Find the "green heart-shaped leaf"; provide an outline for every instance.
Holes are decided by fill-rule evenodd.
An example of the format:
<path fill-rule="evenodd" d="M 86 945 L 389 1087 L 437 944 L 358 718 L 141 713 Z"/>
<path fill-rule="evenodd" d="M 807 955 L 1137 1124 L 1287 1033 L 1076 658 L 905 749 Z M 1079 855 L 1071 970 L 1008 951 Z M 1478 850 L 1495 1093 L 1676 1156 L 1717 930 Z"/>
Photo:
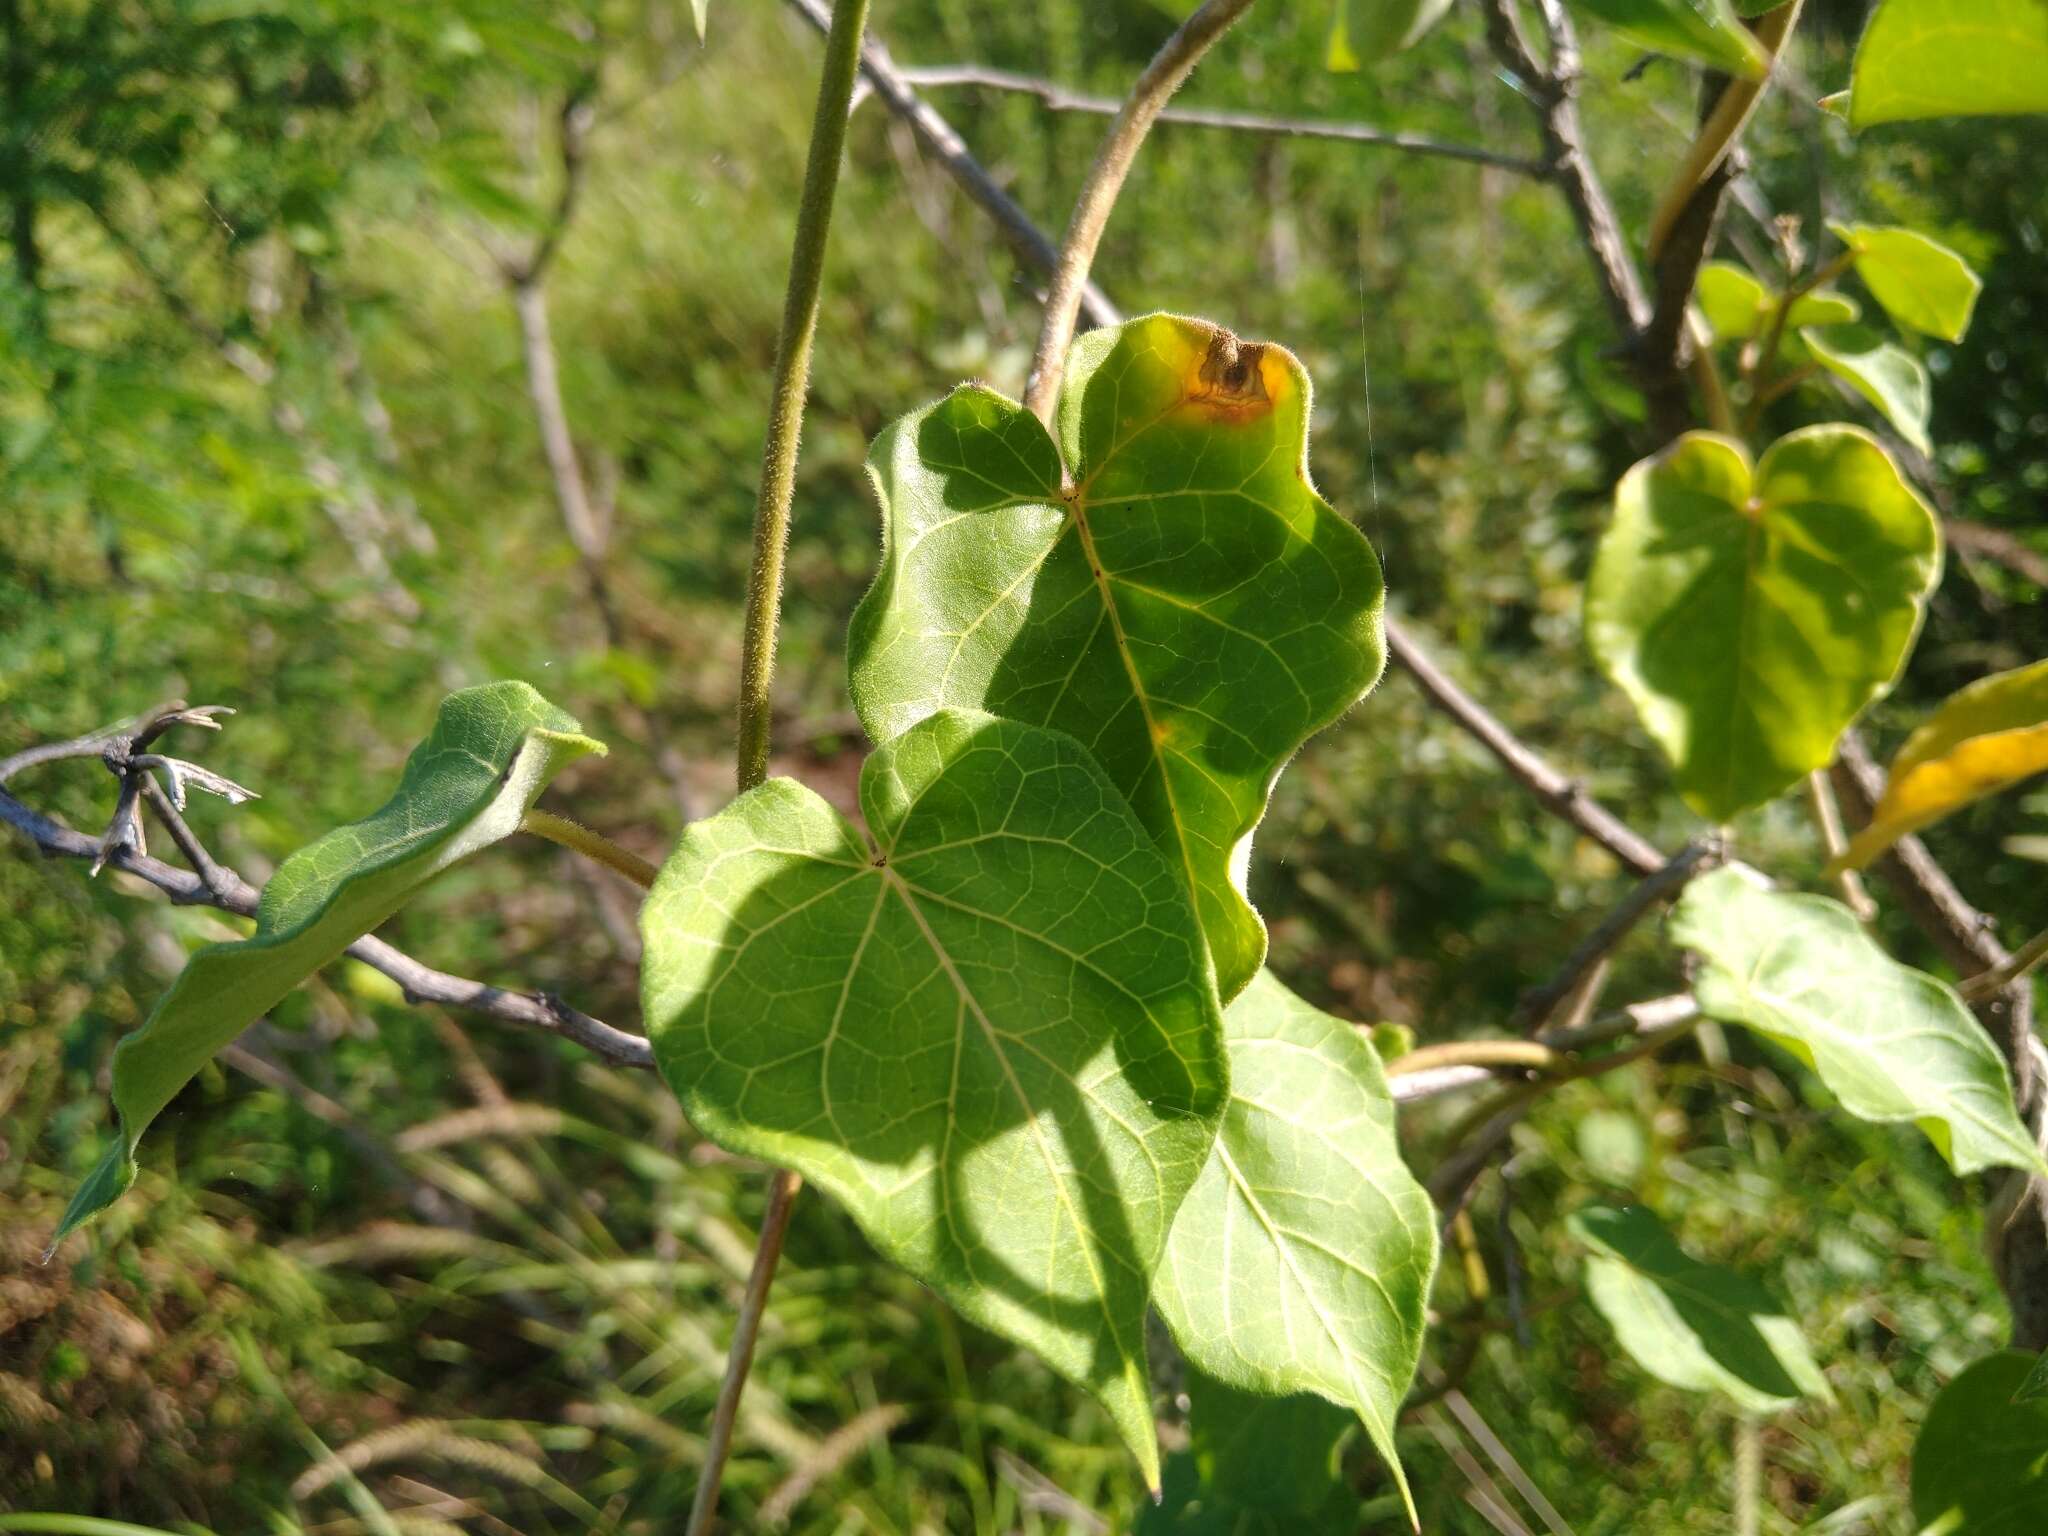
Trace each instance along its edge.
<path fill-rule="evenodd" d="M 1647 728 L 1674 764 L 1678 787 L 1696 811 L 1719 822 L 1762 802 L 1831 760 L 1840 732 L 1892 683 L 1908 652 L 1939 570 L 1939 534 L 1933 515 L 1870 435 L 1844 424 L 1795 431 L 1772 446 L 1753 470 L 1740 444 L 1712 434 L 1688 433 L 1662 453 L 1631 468 L 1616 491 L 1615 517 L 1599 546 L 1586 593 L 1588 641 L 1602 669 L 1631 697 Z"/>
<path fill-rule="evenodd" d="M 1937 979 L 1893 962 L 1842 904 L 1819 896 L 1774 892 L 1756 871 L 1731 865 L 1691 883 L 1669 920 L 1672 941 L 1697 953 L 1704 962 L 1695 989 L 1702 1011 L 1712 1018 L 1760 1031 L 1812 1067 L 1851 1114 L 1876 1122 L 1915 1122 L 1960 1175 L 2000 1165 L 2048 1173 L 2014 1106 L 2009 1072 L 1994 1044 L 1953 991 Z"/>
<path fill-rule="evenodd" d="M 1845 380 L 1876 407 L 1907 442 L 1925 455 L 1933 451 L 1927 428 L 1931 411 L 1931 388 L 1927 371 L 1917 358 L 1866 325 L 1848 325 L 1823 328 L 1809 327 L 1799 332 L 1811 356 L 1828 371 Z"/>
<path fill-rule="evenodd" d="M 281 862 L 262 892 L 254 933 L 248 940 L 210 945 L 194 954 L 140 1029 L 121 1043 L 113 1061 L 113 1099 L 121 1121 L 120 1138 L 77 1192 L 58 1229 L 58 1240 L 113 1202 L 134 1182 L 134 1150 L 146 1126 L 209 1059 L 306 978 L 392 915 L 435 874 L 511 833 L 547 783 L 568 761 L 605 748 L 581 734 L 580 725 L 522 682 L 500 682 L 459 691 L 443 700 L 430 736 L 410 755 L 393 798 L 367 819 L 331 831 Z"/>
<path fill-rule="evenodd" d="M 817 795 L 790 780 L 771 780 L 685 832 L 643 908 L 643 1006 L 658 1065 L 695 1125 L 727 1149 L 792 1167 L 837 1196 L 884 1255 L 931 1285 L 971 1319 L 1027 1346 L 1102 1400 L 1156 1488 L 1158 1466 L 1143 1341 L 1150 1282 L 1175 1212 L 1205 1162 L 1228 1091 L 1222 1025 L 1207 957 L 1177 876 L 1099 767 L 1071 736 L 1012 721 L 947 709 L 884 744 L 863 765 L 859 799 L 872 843 Z"/>
<path fill-rule="evenodd" d="M 1211 948 L 1225 1001 L 1244 988 L 1264 960 L 1266 931 L 1243 895 L 1244 866 L 1275 775 L 1307 737 L 1339 716 L 1375 682 L 1383 663 L 1381 571 L 1367 540 L 1314 493 L 1305 461 L 1310 381 L 1278 345 L 1241 342 L 1205 322 L 1155 315 L 1084 335 L 1071 352 L 1057 418 L 1065 460 L 1034 416 L 988 389 L 970 385 L 890 426 L 876 440 L 869 463 L 885 511 L 883 568 L 849 627 L 853 701 L 870 735 L 883 742 L 940 707 L 970 707 L 1071 732 L 1094 754 L 1179 871 Z"/>
<path fill-rule="evenodd" d="M 1355 1410 L 1413 1510 L 1392 1428 L 1417 1366 L 1437 1249 L 1435 1208 L 1399 1156 L 1394 1108 L 1378 1059 L 1357 1027 L 1315 1009 L 1263 971 L 1225 1013 L 1233 1092 L 1209 1164 L 1180 1210 L 1156 1284 L 1158 1307 L 1191 1363 L 1227 1384 L 1271 1395 L 1313 1391 Z"/>
<path fill-rule="evenodd" d="M 1873 295 L 1898 324 L 1949 341 L 1960 341 L 1966 332 L 1983 283 L 1959 253 L 1921 233 L 1905 227 L 1831 223 L 1828 228 L 1853 252 L 1857 273 Z"/>
<path fill-rule="evenodd" d="M 1588 1206 L 1575 1212 L 1567 1223 L 1574 1236 L 1594 1250 L 1586 1265 L 1587 1293 L 1630 1357 L 1655 1378 L 1685 1389 L 1721 1392 L 1747 1412 L 1773 1412 L 1806 1395 L 1830 1402 L 1833 1396 L 1796 1323 L 1765 1287 L 1750 1276 L 1688 1256 L 1654 1214 L 1644 1207 Z"/>
<path fill-rule="evenodd" d="M 1952 116 L 2048 113 L 2048 0 L 1881 0 L 1865 30 L 1854 59 L 1848 116 L 1856 129 L 1887 122 Z"/>

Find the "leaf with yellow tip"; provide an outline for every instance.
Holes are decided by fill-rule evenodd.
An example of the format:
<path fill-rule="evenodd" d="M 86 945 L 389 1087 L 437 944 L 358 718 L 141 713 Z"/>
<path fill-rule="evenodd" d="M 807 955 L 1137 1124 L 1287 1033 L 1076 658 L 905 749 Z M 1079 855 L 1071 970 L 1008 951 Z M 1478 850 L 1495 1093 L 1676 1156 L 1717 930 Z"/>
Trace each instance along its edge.
<path fill-rule="evenodd" d="M 897 421 L 877 436 L 868 461 L 884 509 L 883 567 L 848 629 L 851 696 L 866 730 L 882 743 L 943 707 L 968 708 L 1069 732 L 1098 760 L 1178 872 L 1207 938 L 1225 1002 L 1244 989 L 1263 963 L 1267 934 L 1243 893 L 1249 845 L 1278 772 L 1309 736 L 1341 716 L 1377 679 L 1383 662 L 1381 569 L 1367 540 L 1314 491 L 1305 457 L 1311 387 L 1301 364 L 1277 344 L 1242 341 L 1209 322 L 1158 314 L 1083 335 L 1070 354 L 1053 435 L 1025 408 L 974 384 Z"/>
<path fill-rule="evenodd" d="M 1830 867 L 1830 873 L 1863 868 L 1901 838 L 1968 805 L 2048 769 L 2048 660 L 1978 680 L 1951 696 L 1909 738 L 1891 766 L 1887 787 L 1870 822 Z"/>

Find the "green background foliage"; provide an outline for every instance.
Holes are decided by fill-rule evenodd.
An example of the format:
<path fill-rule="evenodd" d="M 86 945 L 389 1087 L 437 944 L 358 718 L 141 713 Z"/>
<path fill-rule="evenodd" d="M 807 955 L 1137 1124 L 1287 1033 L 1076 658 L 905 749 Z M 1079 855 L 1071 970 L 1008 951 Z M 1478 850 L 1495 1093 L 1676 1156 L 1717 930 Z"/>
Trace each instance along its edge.
<path fill-rule="evenodd" d="M 0 751 L 88 729 L 173 694 L 243 710 L 205 757 L 265 799 L 194 811 L 202 832 L 251 877 L 382 799 L 444 692 L 495 677 L 527 678 L 614 749 L 561 775 L 558 801 L 652 858 L 725 799 L 744 547 L 817 43 L 776 5 L 714 5 L 705 44 L 675 8 L 413 4 L 235 6 L 22 4 L 10 43 L 39 67 L 5 103 L 4 151 L 35 214 L 35 281 L 0 261 Z M 601 1069 L 571 1047 L 405 1006 L 380 979 L 344 966 L 279 1004 L 247 1044 L 290 1076 L 211 1066 L 158 1119 L 132 1197 L 48 1267 L 34 1258 L 112 1128 L 99 1087 L 109 1054 L 199 944 L 238 935 L 217 915 L 150 902 L 124 879 L 6 857 L 0 881 L 0 1505 L 235 1530 L 352 1519 L 283 1404 L 398 1507 L 448 1486 L 523 1531 L 588 1529 L 564 1489 L 633 1529 L 680 1518 L 759 1209 L 759 1178 L 686 1130 L 661 1085 Z M 1293 349 L 1316 384 L 1315 482 L 1380 553 L 1392 604 L 1513 725 L 1669 846 L 1696 828 L 1632 711 L 1587 665 L 1578 596 L 1643 415 L 1555 193 L 1506 173 L 1349 145 L 1252 139 L 1162 126 L 1120 204 L 1096 271 L 1125 306 L 1204 314 Z M 1833 1386 L 1765 1430 L 1770 1528 L 1909 1533 L 1907 1447 L 1937 1390 L 2003 1329 L 1976 1210 L 1928 1143 L 1840 1115 L 1826 1088 L 1738 1030 L 1648 1069 L 1562 1092 L 1516 1137 L 1511 1196 L 1476 1213 L 1499 1289 L 1513 1240 L 1522 1325 L 1487 1329 L 1464 1394 L 1578 1530 L 1726 1530 L 1727 1419 L 1629 1365 L 1575 1289 L 1582 1250 L 1547 1214 L 1596 1198 L 1652 1205 L 1695 1257 L 1769 1275 Z M 1274 795 L 1249 881 L 1279 976 L 1338 1017 L 1408 1023 L 1426 1044 L 1500 1017 L 1625 885 L 1611 861 L 1532 808 L 1403 682 L 1393 680 L 1304 750 Z M 1099 1407 L 1026 1353 L 951 1316 L 822 1199 L 800 1208 L 729 1485 L 745 1519 L 807 1468 L 790 1529 L 1058 1531 L 1041 1482 L 1112 1520 L 1137 1507 L 1136 1472 Z M 1846 132 L 1774 93 L 1750 140 L 1765 209 L 1930 229 L 1985 276 L 1968 336 L 1896 338 L 1930 373 L 1943 513 L 2005 536 L 2019 566 L 1957 543 L 1901 688 L 1872 722 L 1885 747 L 1962 682 L 2047 655 L 2037 518 L 2048 475 L 2040 231 L 2021 198 L 2048 147 L 2038 122 L 1998 118 Z M 780 765 L 850 809 L 860 735 L 845 711 L 842 636 L 879 544 L 862 461 L 876 431 L 971 376 L 1015 397 L 1035 323 L 1035 281 L 869 102 L 853 121 L 805 439 L 781 687 Z M 1190 87 L 1189 102 L 1372 121 L 1534 153 L 1525 107 L 1491 67 L 1469 6 L 1373 70 L 1326 72 L 1328 7 L 1274 8 L 1236 32 Z M 432 964 L 566 996 L 618 1022 L 634 1018 L 631 902 L 535 844 L 447 877 L 389 933 Z M 584 188 L 546 289 L 577 446 L 611 507 L 610 629 L 556 511 L 525 391 L 518 322 L 492 254 L 530 242 L 553 206 L 557 108 L 601 58 Z M 905 61 L 979 61 L 1116 93 L 1174 24 L 1149 4 L 877 0 L 874 25 Z M 1587 22 L 1591 146 L 1634 229 L 1694 119 L 1688 80 Z M 1057 229 L 1101 128 L 1022 97 L 932 93 L 1021 203 Z M 1929 830 L 2015 939 L 2048 921 L 2031 845 L 2048 804 L 2022 792 Z M 1396 1434 L 1430 1530 L 1488 1532 L 1438 1439 L 1411 1421 Z M 101 824 L 112 786 L 92 763 L 38 770 L 12 787 L 81 826 Z M 1739 818 L 1751 856 L 1789 874 L 1822 860 L 1794 805 Z M 1803 61 L 1820 89 L 1845 87 L 1860 7 L 1815 4 Z M 1648 933 L 1618 956 L 1616 985 L 1643 995 L 1678 981 Z M 1810 390 L 1771 407 L 1767 438 L 1857 407 Z M 1769 229 L 1738 211 L 1727 238 L 1753 271 L 1775 272 Z M 1331 1451 L 1372 1501 L 1393 1493 L 1356 1434 Z M 1590 1157 L 1577 1128 L 1597 1112 L 1637 1153 Z M 236 1363 L 243 1339 L 269 1360 L 282 1401 Z M 1459 1266 L 1446 1264 L 1435 1304 L 1463 1309 Z M 1890 913 L 1894 952 L 1934 963 Z"/>

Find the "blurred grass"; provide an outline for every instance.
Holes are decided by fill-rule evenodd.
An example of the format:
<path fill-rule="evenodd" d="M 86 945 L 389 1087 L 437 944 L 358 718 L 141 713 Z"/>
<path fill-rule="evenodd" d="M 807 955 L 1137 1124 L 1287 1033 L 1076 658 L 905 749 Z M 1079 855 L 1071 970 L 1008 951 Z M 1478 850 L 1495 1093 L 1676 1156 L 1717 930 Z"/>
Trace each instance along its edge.
<path fill-rule="evenodd" d="M 6 288 L 0 353 L 0 750 L 86 730 L 159 697 L 243 710 L 208 758 L 266 797 L 231 813 L 207 807 L 201 831 L 250 875 L 379 799 L 445 690 L 494 675 L 526 677 L 615 744 L 606 763 L 573 769 L 550 802 L 658 858 L 681 822 L 641 717 L 684 761 L 698 813 L 727 794 L 738 592 L 816 40 L 778 6 L 718 4 L 701 54 L 657 7 L 603 8 L 612 47 L 589 184 L 549 288 L 568 405 L 589 469 L 616 492 L 613 576 L 626 640 L 612 648 L 561 533 L 524 398 L 517 328 L 484 247 L 522 233 L 523 162 L 562 81 L 556 37 L 453 1 L 401 11 L 281 6 L 256 33 L 254 97 L 273 117 L 224 114 L 203 52 L 188 80 L 176 41 L 220 22 L 127 0 L 126 22 L 162 25 L 161 102 L 108 118 L 130 137 L 54 117 L 52 153 L 104 177 L 202 303 L 280 364 L 279 393 L 389 521 L 365 567 L 274 400 L 224 366 L 54 191 L 41 211 L 49 334 Z M 234 921 L 151 900 L 122 877 L 0 858 L 0 1508 L 119 1518 L 173 1531 L 656 1532 L 687 1510 L 763 1178 L 697 1141 L 654 1081 L 607 1072 L 560 1043 L 413 1008 L 345 965 L 286 1003 L 164 1117 L 141 1182 L 90 1237 L 38 1262 L 57 1213 L 106 1133 L 106 1055 L 192 948 Z M 1348 148 L 1160 129 L 1109 231 L 1097 274 L 1131 311 L 1167 305 L 1300 352 L 1317 384 L 1317 482 L 1381 548 L 1397 610 L 1518 729 L 1670 846 L 1691 830 L 1621 700 L 1584 663 L 1577 589 L 1614 478 L 1632 460 L 1635 410 L 1562 205 L 1505 174 Z M 1562 1091 L 1517 1134 L 1506 1210 L 1490 1184 L 1475 1211 L 1492 1276 L 1477 1361 L 1463 1392 L 1576 1532 L 1718 1532 L 1729 1528 L 1733 1420 L 1616 1358 L 1556 1218 L 1575 1203 L 1627 1195 L 1654 1204 L 1699 1256 L 1765 1275 L 1806 1327 L 1836 1392 L 1765 1427 L 1767 1532 L 1909 1533 L 1904 1490 L 1911 1435 L 1934 1390 L 2002 1334 L 2003 1314 L 1979 1251 L 1982 1191 L 1950 1178 L 1918 1138 L 1846 1122 L 1786 1063 L 1748 1041 Z M 793 1230 L 728 1479 L 738 1529 L 1045 1534 L 1122 1528 L 1141 1495 L 1100 1411 L 875 1262 L 850 1225 L 807 1197 Z M 1498 1021 L 1623 886 L 1396 677 L 1300 757 L 1278 788 L 1251 891 L 1273 927 L 1275 966 L 1317 1001 L 1429 1041 Z M 1035 325 L 1033 288 L 970 208 L 869 103 L 851 135 L 801 469 L 780 693 L 780 764 L 831 792 L 857 767 L 839 637 L 878 537 L 860 459 L 880 425 L 970 374 L 1015 391 Z M 1754 160 L 1773 207 L 1929 219 L 1988 265 L 1978 333 L 1938 354 L 1937 431 L 1959 511 L 2033 537 L 2048 462 L 2039 231 L 2011 191 L 2045 146 L 2024 126 L 1936 127 L 1848 141 L 1781 101 L 1758 121 Z M 634 1019 L 631 899 L 549 849 L 511 846 L 455 874 L 391 927 L 429 962 Z M 1526 148 L 1523 105 L 1491 71 L 1470 7 L 1414 53 L 1360 76 L 1321 71 L 1317 6 L 1257 13 L 1190 90 L 1204 102 L 1396 124 Z M 901 57 L 985 62 L 1113 92 L 1172 24 L 1133 0 L 1007 8 L 967 0 L 887 0 L 875 23 Z M 1893 737 L 1929 696 L 2048 645 L 2039 593 L 1996 568 L 1954 561 L 1899 701 L 1878 714 Z M 1675 68 L 1619 78 L 1633 60 L 1593 51 L 1595 149 L 1627 218 L 1645 210 L 1691 118 Z M 937 98 L 993 169 L 1052 228 L 1101 125 L 966 91 Z M 1981 807 L 1937 842 L 2018 933 L 2048 920 L 2034 869 L 1999 845 L 2044 807 Z M 1402 1444 L 1432 1532 L 1495 1531 L 1429 1427 L 1404 1426 Z M 1817 867 L 1811 834 L 1791 807 L 1758 812 L 1740 829 L 1748 857 L 1795 877 Z M 12 787 L 81 825 L 97 825 L 109 787 L 90 763 L 41 770 Z M 1648 996 L 1677 982 L 1653 930 L 1619 956 L 1612 996 Z M 1854 5 L 1815 8 L 1823 86 L 1839 78 Z M 339 113 L 292 106 L 328 69 L 357 92 Z M 154 147 L 145 107 L 207 127 Z M 373 388 L 393 428 L 387 460 L 361 406 Z M 1453 1107 L 1414 1116 L 1419 1163 Z M 1437 1309 L 1464 1316 L 1458 1265 L 1447 1265 Z M 1465 1325 L 1449 1320 L 1431 1348 L 1451 1359 Z"/>

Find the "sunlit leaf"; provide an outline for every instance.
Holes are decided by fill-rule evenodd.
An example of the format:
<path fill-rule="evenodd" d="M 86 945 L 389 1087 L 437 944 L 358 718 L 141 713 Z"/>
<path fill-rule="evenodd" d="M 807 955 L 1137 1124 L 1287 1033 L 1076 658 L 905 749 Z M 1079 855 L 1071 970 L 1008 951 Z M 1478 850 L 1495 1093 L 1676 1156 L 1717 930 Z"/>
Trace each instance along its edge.
<path fill-rule="evenodd" d="M 1856 271 L 1871 293 L 1899 325 L 1949 341 L 1960 341 L 1966 332 L 1983 282 L 1959 253 L 1915 230 L 1894 226 L 1830 223 L 1829 228 L 1854 254 Z"/>
<path fill-rule="evenodd" d="M 883 569 L 854 616 L 848 639 L 853 701 L 871 737 L 883 742 L 941 706 L 974 708 L 1071 732 L 1096 756 L 1181 874 L 1212 950 L 1225 1001 L 1249 983 L 1265 956 L 1266 931 L 1242 893 L 1249 843 L 1279 769 L 1309 736 L 1348 709 L 1376 680 L 1383 662 L 1381 571 L 1367 540 L 1314 493 L 1305 461 L 1310 381 L 1278 345 L 1241 342 L 1203 321 L 1154 316 L 1085 334 L 1071 352 L 1058 414 L 1060 448 L 1028 411 L 981 386 L 967 386 L 884 430 L 869 459 L 885 512 Z"/>
<path fill-rule="evenodd" d="M 1763 1033 L 1814 1069 L 1847 1111 L 1866 1121 L 1917 1123 L 1959 1175 L 1998 1165 L 2048 1172 L 2015 1109 L 2007 1065 L 1980 1025 L 1948 985 L 1893 961 L 1841 904 L 1823 897 L 1775 891 L 1753 870 L 1734 865 L 1692 882 L 1669 920 L 1672 941 L 1697 953 L 1703 963 L 1694 988 L 1703 1013 Z"/>
<path fill-rule="evenodd" d="M 140 1029 L 123 1041 L 113 1061 L 113 1100 L 120 1117 L 120 1137 L 73 1198 L 57 1233 L 59 1239 L 104 1209 L 134 1182 L 134 1149 L 148 1124 L 207 1061 L 306 978 L 341 955 L 348 945 L 386 920 L 438 872 L 511 833 L 551 778 L 568 762 L 604 747 L 584 736 L 578 723 L 521 682 L 500 682 L 464 690 L 444 699 L 431 734 L 411 754 L 393 798 L 365 820 L 333 830 L 281 862 L 262 892 L 254 933 L 248 940 L 210 945 L 194 954 Z"/>
<path fill-rule="evenodd" d="M 1972 1363 L 1945 1386 L 1930 1405 L 1912 1450 L 1911 1497 L 1914 1519 L 1925 1530 L 1948 1536 L 2037 1536 L 2048 1527 L 2048 1399 L 2016 1400 L 2035 1365 L 2035 1357 L 2018 1350 L 2004 1350 Z"/>
<path fill-rule="evenodd" d="M 1720 1392 L 1749 1412 L 1771 1412 L 1807 1396 L 1830 1402 L 1833 1396 L 1796 1323 L 1761 1283 L 1737 1271 L 1696 1260 L 1684 1252 L 1658 1218 L 1645 1207 L 1588 1206 L 1576 1211 L 1567 1222 L 1573 1234 L 1593 1250 L 1584 1271 L 1589 1295 L 1629 1356 L 1653 1376 L 1679 1388 Z"/>
<path fill-rule="evenodd" d="M 1326 68 L 1336 72 L 1352 72 L 1412 46 L 1431 30 L 1449 8 L 1452 0 L 1338 0 L 1326 47 Z"/>
<path fill-rule="evenodd" d="M 1862 868 L 1901 838 L 1964 807 L 2048 769 L 2048 660 L 1977 680 L 1950 697 L 1908 739 L 1891 764 L 1886 787 L 1869 823 L 1851 842 L 1836 867 Z"/>
<path fill-rule="evenodd" d="M 1156 1282 L 1156 1304 L 1190 1362 L 1224 1383 L 1270 1395 L 1313 1391 L 1354 1409 L 1408 1497 L 1393 1438 L 1393 1425 L 1418 1361 L 1437 1246 L 1435 1208 L 1399 1156 L 1393 1103 L 1377 1058 L 1357 1027 L 1315 1009 L 1263 971 L 1225 1013 L 1232 1095 L 1209 1164 L 1180 1210 Z"/>
<path fill-rule="evenodd" d="M 1927 428 L 1931 409 L 1931 389 L 1927 371 L 1917 358 L 1866 325 L 1805 328 L 1799 333 L 1814 361 L 1849 384 L 1874 405 L 1905 441 L 1925 455 L 1933 451 Z"/>
<path fill-rule="evenodd" d="M 1717 341 L 1742 340 L 1766 331 L 1781 300 L 1749 271 L 1730 262 L 1714 261 L 1701 267 L 1694 295 Z M 1856 320 L 1861 310 L 1852 298 L 1830 289 L 1820 289 L 1799 295 L 1792 303 L 1785 321 L 1788 330 L 1811 325 L 1833 325 Z"/>
<path fill-rule="evenodd" d="M 1575 0 L 1578 8 L 1608 24 L 1619 36 L 1638 47 L 1708 64 L 1719 70 L 1752 79 L 1761 78 L 1769 66 L 1769 56 L 1753 33 L 1741 22 L 1729 0 Z"/>
<path fill-rule="evenodd" d="M 2030 114 L 2048 112 L 2048 0 L 1881 0 L 1865 30 L 1855 56 L 1848 116 L 1855 129 L 1892 121 L 1951 116 Z"/>
<path fill-rule="evenodd" d="M 1094 761 L 1071 736 L 1016 722 L 947 709 L 878 748 L 859 778 L 865 834 L 801 784 L 773 779 L 685 832 L 642 910 L 644 1012 L 660 1069 L 696 1126 L 727 1149 L 792 1167 L 839 1199 L 882 1253 L 940 1292 L 970 1319 L 1028 1347 L 1103 1401 L 1155 1487 L 1158 1469 L 1143 1337 L 1149 1289 L 1175 1211 L 1205 1164 L 1228 1089 L 1222 1025 L 1206 955 L 1176 874 Z"/>
<path fill-rule="evenodd" d="M 1674 765 L 1679 789 L 1698 812 L 1718 822 L 1765 801 L 1831 759 L 1840 732 L 1894 680 L 1908 652 L 1940 565 L 1936 519 L 1870 435 L 1842 424 L 1797 431 L 1773 444 L 1753 470 L 1740 444 L 1712 434 L 1692 433 L 1629 471 L 1617 489 L 1614 519 L 1599 547 L 1586 591 L 1588 642 L 1603 669 L 1626 692 Z"/>

